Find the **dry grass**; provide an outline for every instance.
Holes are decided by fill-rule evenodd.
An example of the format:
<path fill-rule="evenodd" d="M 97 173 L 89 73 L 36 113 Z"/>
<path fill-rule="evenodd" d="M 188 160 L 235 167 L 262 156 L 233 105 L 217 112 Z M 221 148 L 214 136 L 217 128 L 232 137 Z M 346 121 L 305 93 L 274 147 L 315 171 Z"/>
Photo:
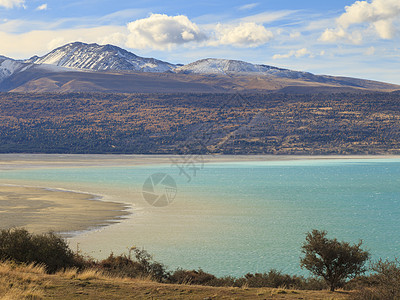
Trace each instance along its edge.
<path fill-rule="evenodd" d="M 24 299 L 39 300 L 44 298 L 44 291 L 40 290 L 35 287 L 28 287 L 25 289 L 18 289 L 14 288 L 9 290 L 5 295 L 0 298 L 3 300 L 15 300 Z"/>
<path fill-rule="evenodd" d="M 102 272 L 98 270 L 92 269 L 87 269 L 77 274 L 76 278 L 80 280 L 90 280 L 99 279 L 97 280 L 104 279 L 111 279 L 111 276 L 108 276 L 106 275 Z"/>
<path fill-rule="evenodd" d="M 20 265 L 4 261 L 0 266 L 0 299 L 10 300 L 29 299 L 33 300 L 40 299 L 91 299 L 95 300 L 102 299 L 348 299 L 350 293 L 322 291 L 297 291 L 280 288 L 276 289 L 270 288 L 253 288 L 213 287 L 190 285 L 161 284 L 145 278 L 139 279 L 121 278 L 105 274 L 97 270 L 91 269 L 80 272 L 76 269 L 70 269 L 51 275 L 45 273 L 44 267 L 31 265 Z"/>
<path fill-rule="evenodd" d="M 66 278 L 71 279 L 75 278 L 78 274 L 78 269 L 76 268 L 68 268 L 70 269 L 65 269 L 67 270 L 57 272 L 56 275 L 61 276 Z"/>
<path fill-rule="evenodd" d="M 56 275 L 67 279 L 88 280 L 110 280 L 115 279 L 122 280 L 124 279 L 131 280 L 131 279 L 105 273 L 97 269 L 86 269 L 82 271 L 80 271 L 76 268 L 71 268 L 69 269 L 65 269 L 67 270 L 57 272 Z"/>
<path fill-rule="evenodd" d="M 11 262 L 0 262 L 0 299 L 8 300 L 29 299 L 43 299 L 44 295 L 44 289 L 48 283 L 47 279 L 41 277 L 46 274 L 44 266 L 36 266 L 33 264 L 26 265 L 22 264 L 18 264 Z"/>

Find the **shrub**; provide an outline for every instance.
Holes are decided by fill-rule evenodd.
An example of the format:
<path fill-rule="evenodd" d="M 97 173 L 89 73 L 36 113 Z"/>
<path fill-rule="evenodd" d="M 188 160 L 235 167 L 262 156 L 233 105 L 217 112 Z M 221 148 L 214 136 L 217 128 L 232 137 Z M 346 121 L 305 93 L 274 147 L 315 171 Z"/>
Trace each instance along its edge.
<path fill-rule="evenodd" d="M 299 286 L 295 286 L 296 289 L 303 290 L 321 290 L 326 289 L 329 287 L 323 279 L 311 277 L 312 278 L 308 278 L 304 279 L 301 281 Z"/>
<path fill-rule="evenodd" d="M 233 277 L 227 276 L 219 278 L 209 273 L 204 272 L 202 269 L 196 270 L 185 270 L 179 268 L 169 275 L 168 279 L 168 283 L 179 284 L 183 284 L 202 285 L 219 287 L 223 286 L 228 287 L 238 286 L 239 287 L 243 285 L 243 284 Z"/>
<path fill-rule="evenodd" d="M 293 275 L 283 274 L 279 271 L 272 269 L 268 273 L 264 273 L 248 274 L 244 276 L 245 282 L 243 283 L 250 287 L 267 287 L 278 288 L 282 287 L 287 288 L 300 289 L 305 290 L 303 289 L 320 290 L 326 288 L 326 284 L 322 281 L 315 278 L 309 278 L 305 279 L 304 277 L 298 276 Z"/>
<path fill-rule="evenodd" d="M 168 279 L 170 283 L 184 284 L 205 285 L 213 285 L 216 283 L 217 277 L 211 274 L 205 272 L 201 269 L 197 270 L 199 271 L 193 270 L 188 270 L 178 269 L 171 275 L 170 275 Z"/>
<path fill-rule="evenodd" d="M 4 229 L 0 231 L 0 260 L 12 260 L 17 262 L 41 264 L 45 265 L 47 272 L 52 273 L 56 272 L 57 270 L 75 266 L 75 255 L 69 248 L 65 240 L 51 232 L 46 234 L 32 234 L 24 229 Z"/>
<path fill-rule="evenodd" d="M 247 285 L 250 287 L 271 287 L 275 288 L 282 287 L 289 288 L 293 286 L 298 284 L 299 280 L 296 278 L 286 274 L 282 274 L 282 273 L 273 269 L 266 273 L 261 274 L 261 273 L 250 274 L 246 274 L 245 277 L 247 280 Z"/>
<path fill-rule="evenodd" d="M 147 251 L 136 248 L 134 248 L 134 261 L 129 257 L 125 255 L 114 256 L 112 253 L 108 258 L 101 261 L 96 266 L 102 269 L 102 270 L 114 275 L 123 276 L 134 278 L 141 277 L 143 278 L 148 277 L 152 278 L 154 280 L 161 282 L 165 281 L 169 275 L 164 265 L 160 263 L 153 260 L 151 255 Z"/>
<path fill-rule="evenodd" d="M 178 269 L 170 275 L 168 279 L 168 283 L 185 284 L 191 284 L 213 286 L 246 287 L 251 287 L 258 288 L 265 287 L 280 288 L 278 287 L 290 288 L 306 290 L 306 289 L 313 290 L 321 290 L 327 288 L 327 286 L 323 280 L 312 278 L 308 278 L 306 279 L 300 276 L 292 276 L 287 274 L 283 274 L 277 270 L 272 270 L 267 273 L 260 274 L 262 273 L 251 274 L 249 273 L 242 277 L 236 278 L 229 276 L 219 278 L 211 274 L 205 272 L 201 269 L 197 270 L 188 270 Z"/>
<path fill-rule="evenodd" d="M 373 264 L 371 268 L 375 273 L 366 278 L 362 280 L 358 287 L 359 291 L 353 295 L 353 299 L 362 300 L 360 299 L 371 300 L 395 300 L 400 299 L 400 263 L 397 259 L 394 261 L 384 261 L 380 260 Z"/>

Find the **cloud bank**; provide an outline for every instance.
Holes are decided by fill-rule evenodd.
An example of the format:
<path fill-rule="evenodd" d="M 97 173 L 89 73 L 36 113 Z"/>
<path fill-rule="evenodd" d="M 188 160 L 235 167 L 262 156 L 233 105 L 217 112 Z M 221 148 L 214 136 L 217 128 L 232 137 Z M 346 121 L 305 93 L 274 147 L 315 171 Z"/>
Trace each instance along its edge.
<path fill-rule="evenodd" d="M 335 29 L 326 29 L 320 39 L 326 42 L 335 42 L 339 40 L 347 40 L 354 43 L 360 43 L 362 39 L 361 37 L 365 32 L 366 28 L 359 28 L 351 32 L 350 27 L 361 25 L 367 26 L 367 30 L 372 30 L 382 39 L 392 39 L 396 31 L 396 26 L 400 17 L 400 0 L 372 0 L 372 2 L 364 1 L 357 1 L 350 6 L 345 6 L 345 12 L 336 21 L 339 26 Z"/>
<path fill-rule="evenodd" d="M 16 7 L 20 7 L 24 5 L 25 1 L 26 0 L 0 0 L 0 7 L 4 7 L 10 9 Z"/>
<path fill-rule="evenodd" d="M 14 53 L 20 58 L 29 51 L 28 55 L 39 54 L 58 46 L 75 41 L 95 42 L 101 44 L 111 44 L 132 49 L 169 50 L 179 46 L 188 45 L 203 47 L 209 47 L 230 46 L 238 48 L 251 48 L 258 47 L 267 43 L 274 38 L 274 34 L 262 25 L 255 22 L 245 22 L 225 24 L 208 24 L 202 27 L 191 21 L 188 17 L 183 15 L 171 16 L 163 14 L 153 14 L 148 17 L 133 21 L 124 26 L 104 26 L 100 27 L 46 30 L 37 30 L 19 33 L 23 30 L 14 31 L 16 27 L 27 26 L 23 21 L 20 26 L 18 20 L 12 20 L 0 25 L 0 39 L 7 43 L 0 43 L 0 53 L 7 55 Z M 47 5 L 43 4 L 35 10 L 47 10 Z"/>
<path fill-rule="evenodd" d="M 71 42 L 80 41 L 91 43 L 98 43 L 103 44 L 107 42 L 105 39 L 112 36 L 115 33 L 125 28 L 110 26 L 102 26 L 102 27 L 83 29 L 49 30 L 38 30 L 20 34 L 11 34 L 0 31 L 0 41 L 8 41 L 5 43 L 0 43 L 0 51 L 1 55 L 11 56 L 13 58 L 23 59 L 33 55 L 42 55 L 55 48 Z"/>
<path fill-rule="evenodd" d="M 170 48 L 175 45 L 179 45 L 191 42 L 199 42 L 206 39 L 206 35 L 201 31 L 197 25 L 190 21 L 187 17 L 182 15 L 174 16 L 170 16 L 163 14 L 152 14 L 150 17 L 134 21 L 128 24 L 129 35 L 128 36 L 126 45 L 131 48 L 141 49 L 146 48 L 163 49 Z"/>
<path fill-rule="evenodd" d="M 244 23 L 240 23 L 239 25 L 224 25 L 218 24 L 215 29 L 216 40 L 210 42 L 210 45 L 216 46 L 221 45 L 230 45 L 238 47 L 256 47 L 264 44 L 271 40 L 274 36 L 272 32 L 268 30 L 263 26 L 257 24 L 253 22 L 248 22 Z"/>
<path fill-rule="evenodd" d="M 207 31 L 202 29 L 196 24 L 189 20 L 188 17 L 182 15 L 176 16 L 171 16 L 160 14 L 153 14 L 150 17 L 134 21 L 128 24 L 129 33 L 127 37 L 126 46 L 136 49 L 152 48 L 161 50 L 166 49 L 170 49 L 174 46 L 192 43 L 197 43 L 202 45 L 211 46 L 230 45 L 236 47 L 244 47 L 248 48 L 257 47 L 270 41 L 274 36 L 272 32 L 268 30 L 262 25 L 251 22 L 244 22 L 237 24 L 217 24 L 213 26 L 209 26 Z"/>
<path fill-rule="evenodd" d="M 286 54 L 275 54 L 273 57 L 273 59 L 285 59 L 293 57 L 299 58 L 302 57 L 307 56 L 311 57 L 312 55 L 312 54 L 307 48 L 303 48 L 298 50 L 293 50 Z"/>

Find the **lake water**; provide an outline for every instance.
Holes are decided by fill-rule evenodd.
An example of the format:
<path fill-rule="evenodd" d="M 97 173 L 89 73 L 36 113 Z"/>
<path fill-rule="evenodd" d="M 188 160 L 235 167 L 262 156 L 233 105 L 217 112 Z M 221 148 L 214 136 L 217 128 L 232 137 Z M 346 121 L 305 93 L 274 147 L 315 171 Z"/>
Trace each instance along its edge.
<path fill-rule="evenodd" d="M 112 251 L 117 254 L 128 251 L 131 246 L 143 247 L 171 269 L 179 267 L 190 269 L 199 268 L 217 275 L 229 275 L 240 276 L 250 272 L 264 272 L 273 268 L 291 274 L 309 274 L 298 267 L 301 254 L 301 246 L 307 232 L 313 229 L 323 229 L 328 231 L 329 236 L 355 243 L 361 239 L 374 258 L 393 258 L 400 255 L 400 159 L 336 159 L 310 160 L 210 163 L 195 171 L 187 169 L 190 179 L 170 164 L 128 166 L 64 167 L 46 167 L 21 170 L 9 170 L 0 172 L 0 183 L 12 183 L 73 190 L 103 195 L 105 200 L 119 201 L 133 205 L 132 215 L 121 223 L 79 234 L 70 239 L 71 246 L 97 258 L 105 257 Z M 144 200 L 141 189 L 147 178 L 156 173 L 167 173 L 176 181 L 177 189 L 176 199 L 167 207 L 153 207 Z"/>

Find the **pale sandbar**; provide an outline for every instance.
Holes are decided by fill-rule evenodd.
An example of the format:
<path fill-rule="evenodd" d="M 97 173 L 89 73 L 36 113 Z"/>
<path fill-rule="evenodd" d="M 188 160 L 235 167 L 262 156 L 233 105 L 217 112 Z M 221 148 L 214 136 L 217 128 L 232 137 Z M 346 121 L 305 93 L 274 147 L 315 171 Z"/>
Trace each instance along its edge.
<path fill-rule="evenodd" d="M 34 233 L 43 233 L 51 231 L 67 234 L 72 232 L 88 230 L 99 227 L 109 225 L 118 221 L 125 216 L 129 214 L 127 205 L 114 202 L 100 201 L 96 196 L 88 194 L 58 190 L 51 190 L 42 188 L 6 185 L 0 185 L 0 228 L 3 229 L 13 227 L 22 227 Z"/>

